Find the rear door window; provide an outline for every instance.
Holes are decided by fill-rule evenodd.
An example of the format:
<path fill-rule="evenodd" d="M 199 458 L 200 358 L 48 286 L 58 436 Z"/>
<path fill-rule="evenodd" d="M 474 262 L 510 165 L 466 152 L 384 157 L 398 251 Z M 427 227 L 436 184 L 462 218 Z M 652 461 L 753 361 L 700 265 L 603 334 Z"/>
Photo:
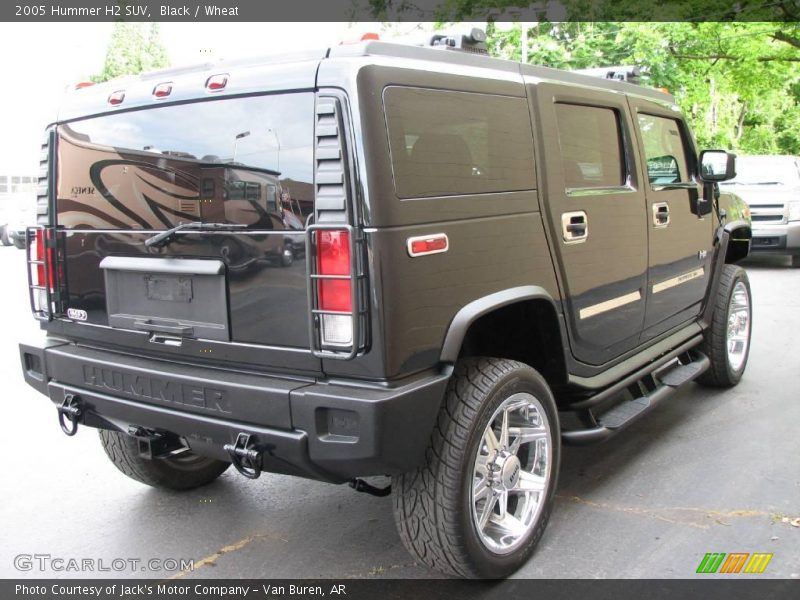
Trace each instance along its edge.
<path fill-rule="evenodd" d="M 555 105 L 560 149 L 566 189 L 573 189 L 603 187 L 618 187 L 624 185 L 627 178 L 618 114 L 615 109 L 564 103 L 559 103 Z"/>
<path fill-rule="evenodd" d="M 473 93 L 391 86 L 384 89 L 384 104 L 396 193 L 401 198 L 426 197 L 535 189 L 532 135 L 527 100 L 519 98 Z"/>

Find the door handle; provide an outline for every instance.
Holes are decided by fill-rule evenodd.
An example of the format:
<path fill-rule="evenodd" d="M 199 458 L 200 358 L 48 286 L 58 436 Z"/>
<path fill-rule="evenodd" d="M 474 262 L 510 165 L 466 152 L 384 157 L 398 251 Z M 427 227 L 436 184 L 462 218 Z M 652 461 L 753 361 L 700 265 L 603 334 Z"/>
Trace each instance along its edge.
<path fill-rule="evenodd" d="M 153 333 L 159 333 L 179 335 L 193 335 L 193 327 L 190 326 L 154 324 L 149 320 L 138 320 L 134 322 L 133 327 L 136 329 L 144 330 Z"/>
<path fill-rule="evenodd" d="M 664 228 L 668 226 L 670 221 L 669 206 L 666 202 L 656 203 L 652 204 L 653 220 L 653 226 L 656 228 Z"/>
<path fill-rule="evenodd" d="M 585 211 L 574 211 L 561 214 L 562 234 L 564 242 L 568 244 L 584 242 L 588 237 L 588 220 Z"/>

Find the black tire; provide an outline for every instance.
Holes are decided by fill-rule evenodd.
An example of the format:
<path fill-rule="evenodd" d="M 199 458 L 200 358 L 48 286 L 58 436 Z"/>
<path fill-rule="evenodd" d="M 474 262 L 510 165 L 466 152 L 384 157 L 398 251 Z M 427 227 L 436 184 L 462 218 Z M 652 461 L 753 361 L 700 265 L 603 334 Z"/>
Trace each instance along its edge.
<path fill-rule="evenodd" d="M 732 387 L 738 384 L 745 370 L 749 356 L 750 342 L 752 327 L 752 300 L 749 281 L 746 271 L 740 267 L 733 265 L 724 265 L 715 302 L 711 324 L 705 333 L 704 340 L 700 348 L 709 358 L 711 362 L 710 368 L 696 380 L 699 384 L 715 387 Z M 747 339 L 741 364 L 736 366 L 732 365 L 728 351 L 728 329 L 732 300 L 735 289 L 740 282 L 746 291 L 748 304 Z"/>
<path fill-rule="evenodd" d="M 792 268 L 800 268 L 800 254 L 794 254 L 790 256 L 790 260 L 791 260 L 790 264 Z"/>
<path fill-rule="evenodd" d="M 491 358 L 470 358 L 459 361 L 447 389 L 445 400 L 437 420 L 426 455 L 426 464 L 415 471 L 393 477 L 394 515 L 401 539 L 409 552 L 427 566 L 451 575 L 474 578 L 503 578 L 513 573 L 529 559 L 546 526 L 552 507 L 557 480 L 560 456 L 560 439 L 557 410 L 553 396 L 544 378 L 531 367 L 511 360 Z M 492 552 L 481 539 L 473 515 L 472 487 L 474 483 L 476 452 L 482 452 L 485 431 L 496 410 L 508 399 L 521 392 L 533 395 L 544 409 L 549 427 L 551 463 L 546 485 L 539 498 L 542 508 L 519 539 L 519 546 L 508 554 Z"/>
<path fill-rule="evenodd" d="M 108 430 L 99 430 L 100 440 L 107 455 L 111 461 L 122 473 L 135 480 L 153 487 L 178 491 L 188 490 L 208 484 L 215 480 L 231 465 L 227 462 L 200 456 L 188 451 L 178 456 L 169 458 L 147 459 L 140 456 L 137 442 L 134 437 L 121 432 Z"/>

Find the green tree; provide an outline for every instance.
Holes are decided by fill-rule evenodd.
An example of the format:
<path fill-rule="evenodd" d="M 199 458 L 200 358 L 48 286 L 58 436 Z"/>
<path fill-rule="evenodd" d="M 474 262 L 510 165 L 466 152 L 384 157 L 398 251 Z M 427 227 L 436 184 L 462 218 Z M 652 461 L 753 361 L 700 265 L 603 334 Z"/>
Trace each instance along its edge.
<path fill-rule="evenodd" d="M 417 13 L 443 21 L 488 20 L 488 43 L 491 55 L 514 60 L 521 60 L 522 24 L 509 29 L 495 26 L 492 20 L 516 18 L 539 22 L 525 24 L 528 43 L 527 59 L 530 63 L 565 69 L 575 69 L 633 63 L 646 70 L 645 85 L 668 88 L 692 123 L 700 146 L 731 148 L 747 153 L 781 153 L 800 154 L 800 11 L 797 0 L 675 0 L 644 3 L 639 0 L 443 0 L 432 9 L 422 0 L 353 0 L 366 2 L 373 15 L 400 15 Z M 565 22 L 549 22 L 556 15 Z"/>
<path fill-rule="evenodd" d="M 724 23 L 720 22 L 688 23 L 679 22 L 635 23 L 613 22 L 589 23 L 584 22 L 556 23 L 542 22 L 528 27 L 528 62 L 557 68 L 574 69 L 623 64 L 634 64 L 642 67 L 647 74 L 645 85 L 667 88 L 690 119 L 700 146 L 732 148 L 748 153 L 798 153 L 800 93 L 800 49 L 786 39 L 791 28 L 780 29 L 781 24 L 770 22 Z M 489 25 L 489 47 L 492 55 L 515 60 L 520 60 L 521 25 L 517 24 L 510 30 Z"/>
<path fill-rule="evenodd" d="M 761 0 L 657 0 L 649 3 L 638 0 L 353 0 L 354 14 L 367 12 L 374 18 L 396 18 L 407 15 L 442 21 L 489 21 L 520 14 L 527 21 L 544 21 L 556 18 L 566 21 L 600 22 L 605 21 L 653 22 L 658 21 L 767 21 L 797 23 L 800 19 L 800 11 L 796 0 L 775 0 L 768 2 Z M 784 32 L 789 37 L 799 42 L 796 27 L 793 32 Z"/>
<path fill-rule="evenodd" d="M 145 23 L 117 22 L 112 33 L 102 72 L 91 79 L 96 82 L 101 82 L 125 75 L 137 74 L 142 72 L 170 66 L 167 52 L 160 40 L 159 28 L 157 23 Z"/>

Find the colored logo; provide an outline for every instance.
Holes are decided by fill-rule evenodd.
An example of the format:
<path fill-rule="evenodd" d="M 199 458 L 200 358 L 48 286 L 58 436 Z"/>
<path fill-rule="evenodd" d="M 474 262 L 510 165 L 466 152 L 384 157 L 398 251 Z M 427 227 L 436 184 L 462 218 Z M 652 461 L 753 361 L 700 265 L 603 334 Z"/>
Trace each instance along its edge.
<path fill-rule="evenodd" d="M 764 572 L 767 566 L 773 557 L 773 553 L 706 553 L 697 568 L 696 572 L 704 574 L 737 574 L 741 573 L 754 574 L 759 574 Z"/>

